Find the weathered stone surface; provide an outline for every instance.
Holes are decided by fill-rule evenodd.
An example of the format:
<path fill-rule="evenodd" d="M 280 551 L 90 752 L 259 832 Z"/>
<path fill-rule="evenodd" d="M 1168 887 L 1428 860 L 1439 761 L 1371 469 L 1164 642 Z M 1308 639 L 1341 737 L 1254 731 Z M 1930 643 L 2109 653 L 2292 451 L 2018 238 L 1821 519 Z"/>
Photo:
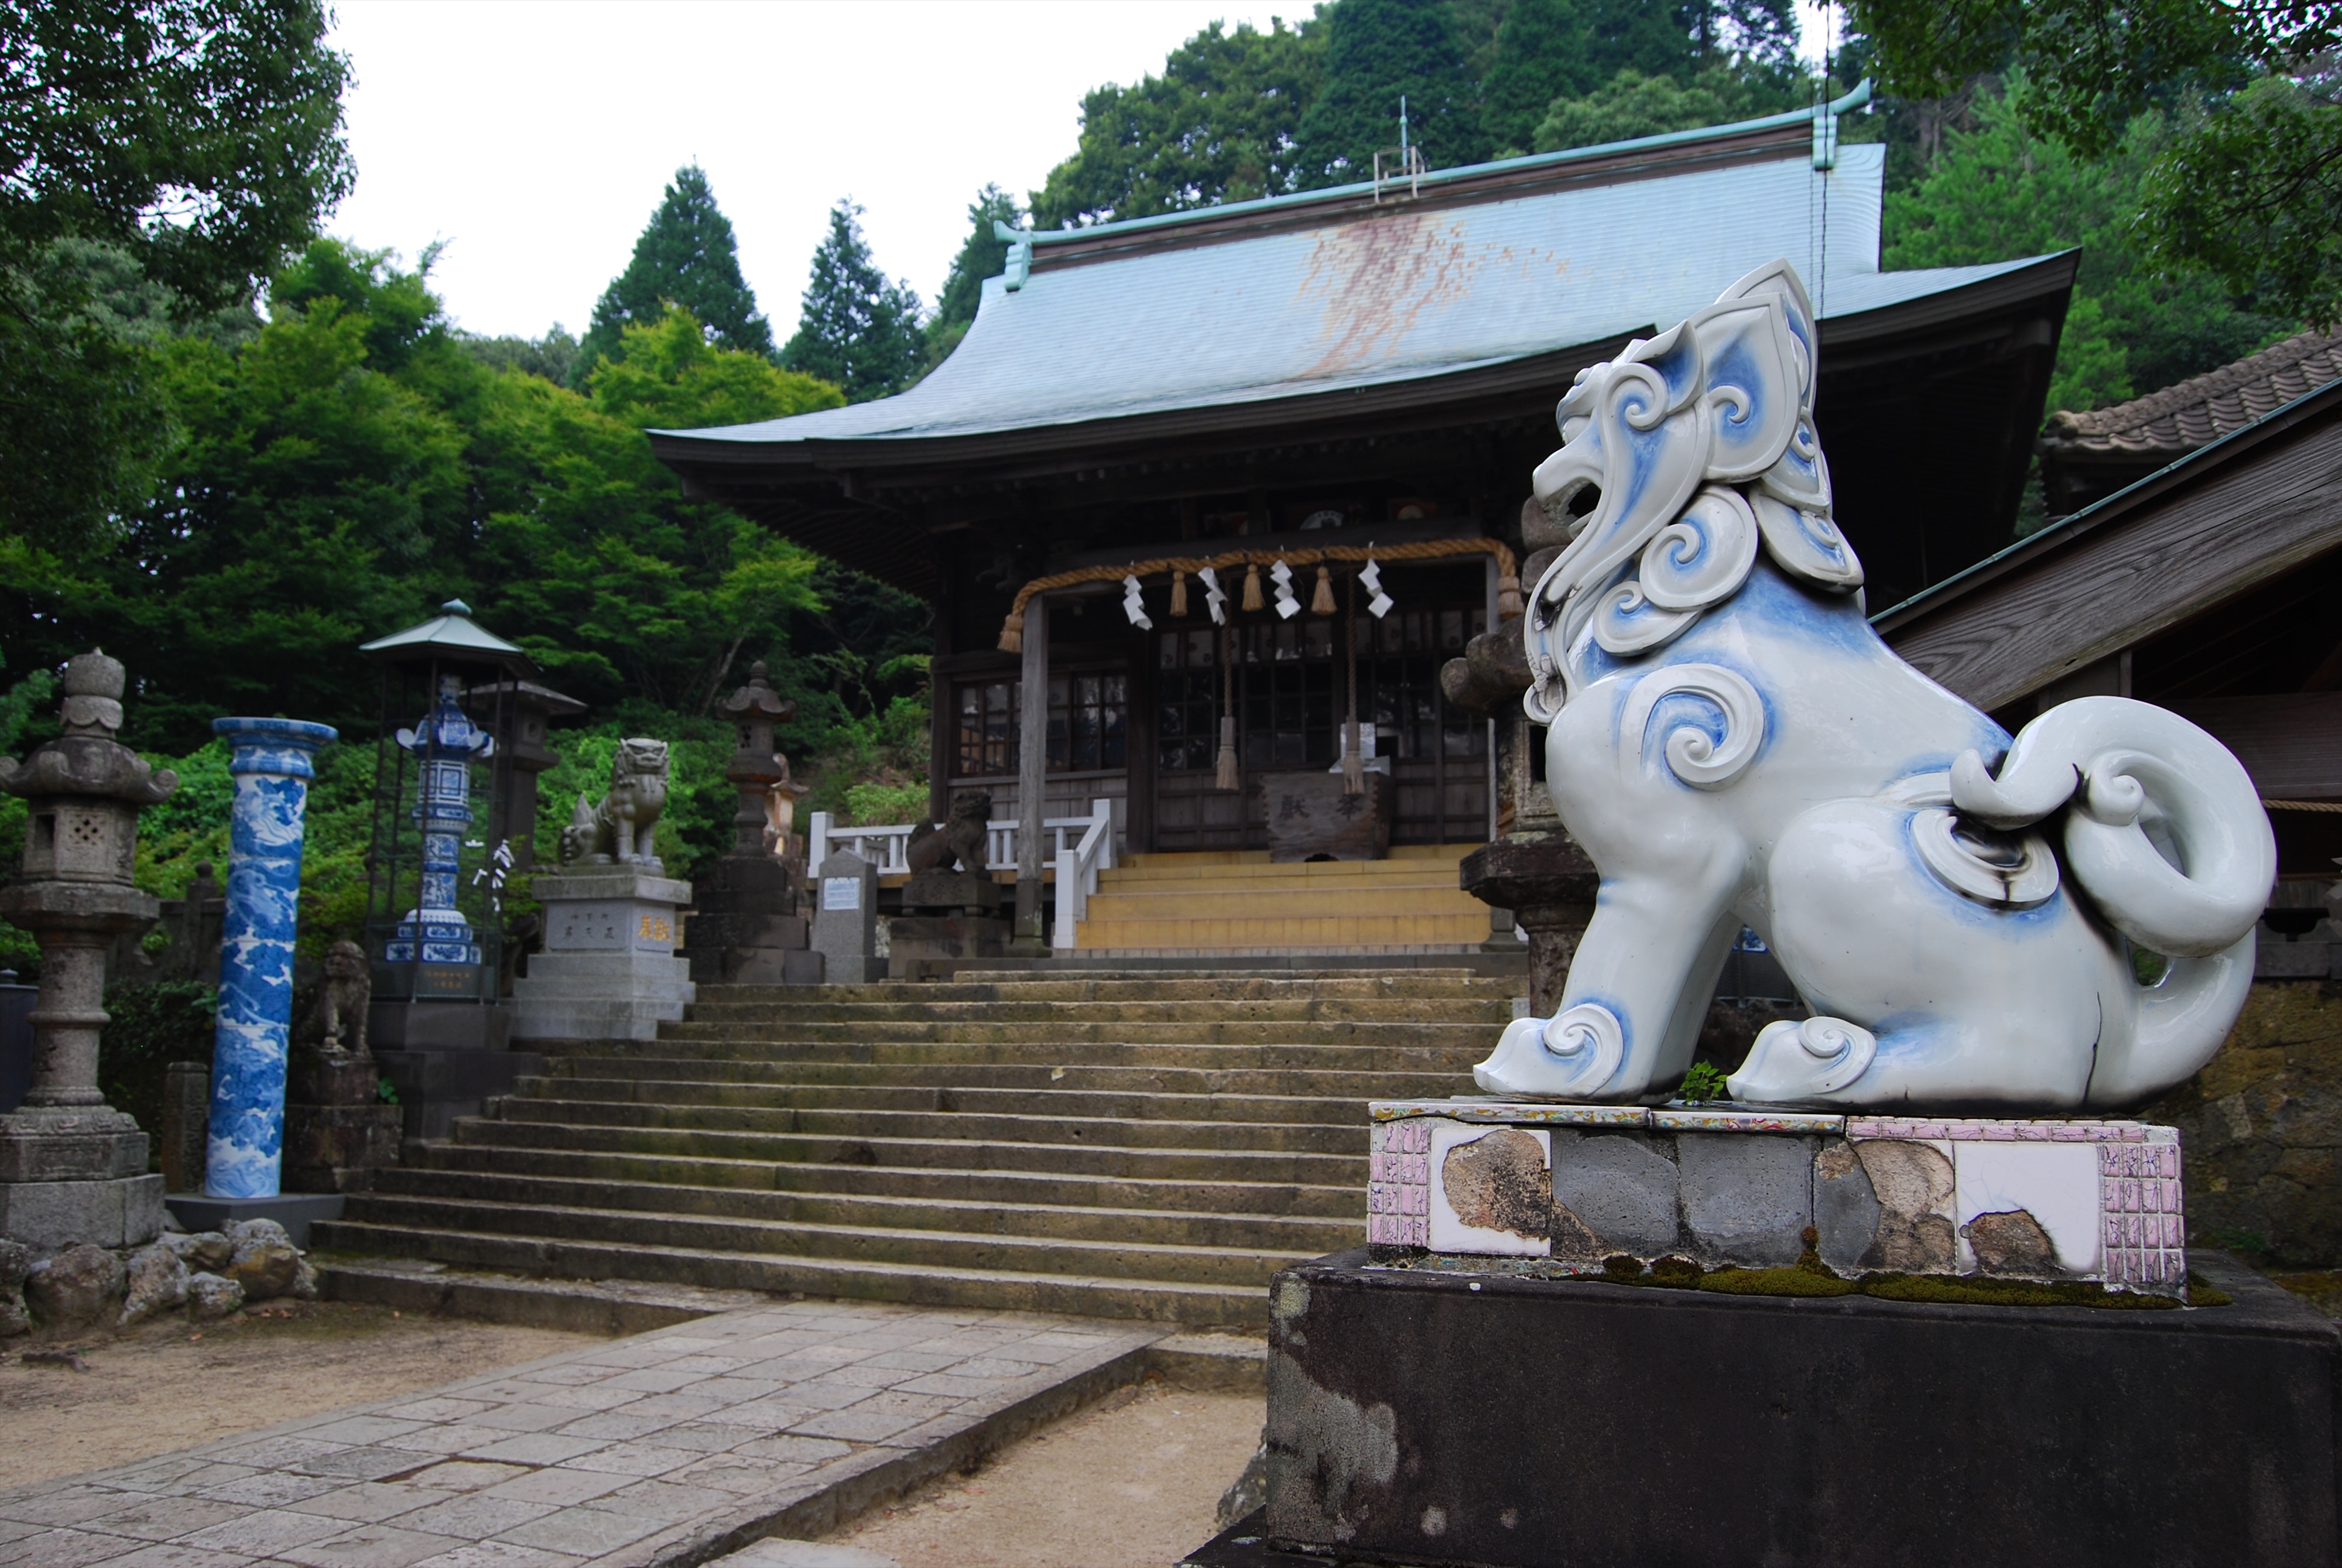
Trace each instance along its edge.
<path fill-rule="evenodd" d="M 1816 1160 L 1814 1200 L 1818 1256 L 1833 1269 L 1845 1270 L 1857 1266 L 1876 1241 L 1882 1209 L 1867 1172 L 1853 1145 L 1835 1142 L 1824 1148 Z"/>
<path fill-rule="evenodd" d="M 234 1254 L 235 1243 L 220 1232 L 206 1231 L 195 1233 L 169 1233 L 161 1237 L 161 1243 L 169 1247 L 193 1269 L 215 1271 L 224 1267 Z"/>
<path fill-rule="evenodd" d="M 205 1321 L 224 1317 L 240 1309 L 245 1302 L 242 1286 L 233 1280 L 206 1271 L 190 1274 L 187 1283 L 187 1306 L 191 1321 Z"/>
<path fill-rule="evenodd" d="M 1951 1209 L 1955 1181 L 1952 1164 L 1939 1151 L 1922 1143 L 1879 1140 L 1858 1143 L 1857 1151 L 1881 1209 L 1876 1241 L 1861 1261 L 1868 1266 L 1917 1273 L 1947 1273 L 1955 1267 L 1956 1242 Z"/>
<path fill-rule="evenodd" d="M 1442 1164 L 1441 1179 L 1446 1202 L 1465 1225 L 1536 1238 L 1546 1237 L 1550 1225 L 1551 1193 L 1544 1150 L 1536 1137 L 1516 1129 L 1499 1128 L 1470 1142 L 1452 1148 Z"/>
<path fill-rule="evenodd" d="M 125 1270 L 121 1260 L 106 1250 L 84 1243 L 73 1245 L 33 1267 L 25 1280 L 25 1292 L 32 1310 L 44 1325 L 52 1328 L 77 1326 L 100 1321 L 110 1315 L 115 1303 L 122 1297 L 125 1284 Z"/>
<path fill-rule="evenodd" d="M 289 1293 L 295 1282 L 302 1260 L 284 1227 L 275 1221 L 263 1219 L 231 1223 L 223 1229 L 235 1243 L 235 1251 L 225 1271 L 226 1276 L 241 1285 L 245 1302 L 258 1302 Z"/>
<path fill-rule="evenodd" d="M 1603 1252 L 1625 1252 L 1649 1258 L 1674 1249 L 1678 1240 L 1677 1168 L 1642 1134 L 1586 1134 L 1557 1129 L 1553 1134 L 1551 1183 L 1554 1201 L 1596 1238 Z"/>
<path fill-rule="evenodd" d="M 1812 1188 L 1817 1141 L 1811 1138 L 1755 1137 L 1734 1134 L 1683 1134 L 1676 1140 L 1684 1217 L 1696 1255 L 1710 1265 L 1726 1263 L 1754 1266 L 1785 1266 L 1797 1262 L 1802 1249 L 1801 1232 L 1813 1223 Z"/>
<path fill-rule="evenodd" d="M 2037 1276 L 2059 1272 L 2055 1249 L 2049 1237 L 2033 1215 L 2024 1210 L 1978 1214 L 1961 1229 L 1986 1273 Z"/>
<path fill-rule="evenodd" d="M 184 1260 L 171 1248 L 159 1243 L 139 1250 L 128 1259 L 124 1303 L 115 1323 L 117 1329 L 126 1329 L 154 1314 L 180 1306 L 185 1302 L 189 1272 Z"/>
<path fill-rule="evenodd" d="M 2140 1113 L 2141 1118 L 2178 1126 L 2185 1150 L 2186 1202 L 2191 1238 L 2200 1244 L 2234 1247 L 2299 1267 L 2342 1267 L 2342 983 L 2313 980 L 2256 981 L 2236 1026 L 2216 1058 L 2185 1085 Z"/>
<path fill-rule="evenodd" d="M 21 1243 L 0 1238 L 0 1339 L 26 1333 L 32 1325 L 23 1293 L 23 1286 L 33 1260 L 31 1250 Z"/>

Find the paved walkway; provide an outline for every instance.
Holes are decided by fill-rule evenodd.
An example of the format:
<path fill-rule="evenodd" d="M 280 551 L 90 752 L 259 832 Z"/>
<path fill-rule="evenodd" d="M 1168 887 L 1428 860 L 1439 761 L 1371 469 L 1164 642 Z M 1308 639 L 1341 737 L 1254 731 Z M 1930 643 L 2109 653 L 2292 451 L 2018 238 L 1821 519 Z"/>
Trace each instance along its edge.
<path fill-rule="evenodd" d="M 1136 1377 L 1150 1345 L 1172 1332 L 1167 1326 L 1016 1313 L 807 1301 L 732 1312 L 382 1403 L 313 1417 L 180 1453 L 0 1494 L 0 1568 L 235 1568 L 264 1563 L 310 1568 L 631 1568 L 702 1563 L 772 1531 L 815 1535 L 866 1502 L 970 1462 L 978 1453 Z M 8 1442 L 39 1442 L 39 1432 L 16 1425 Z"/>

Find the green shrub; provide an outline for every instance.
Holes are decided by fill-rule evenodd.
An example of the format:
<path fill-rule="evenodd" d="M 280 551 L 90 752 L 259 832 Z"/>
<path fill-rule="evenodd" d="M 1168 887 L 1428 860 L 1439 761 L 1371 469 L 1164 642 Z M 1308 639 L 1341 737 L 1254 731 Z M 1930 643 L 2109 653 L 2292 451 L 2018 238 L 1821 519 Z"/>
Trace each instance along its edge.
<path fill-rule="evenodd" d="M 103 1004 L 110 1018 L 100 1037 L 99 1085 L 111 1106 L 133 1115 L 159 1147 L 167 1067 L 175 1061 L 211 1062 L 217 998 L 213 988 L 196 981 L 121 982 L 108 988 Z"/>

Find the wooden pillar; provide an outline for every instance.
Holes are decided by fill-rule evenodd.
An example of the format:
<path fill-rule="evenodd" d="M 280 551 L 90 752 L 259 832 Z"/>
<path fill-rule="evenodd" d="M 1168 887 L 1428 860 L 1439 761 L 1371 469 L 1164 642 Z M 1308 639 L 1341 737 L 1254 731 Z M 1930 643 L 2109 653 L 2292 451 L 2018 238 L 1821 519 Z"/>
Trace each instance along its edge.
<path fill-rule="evenodd" d="M 1048 935 L 1043 925 L 1044 830 L 1047 718 L 1047 603 L 1045 595 L 1036 595 L 1026 604 L 1023 630 L 1019 724 L 1019 796 L 1018 877 L 1016 892 L 1016 938 L 1046 942 Z"/>

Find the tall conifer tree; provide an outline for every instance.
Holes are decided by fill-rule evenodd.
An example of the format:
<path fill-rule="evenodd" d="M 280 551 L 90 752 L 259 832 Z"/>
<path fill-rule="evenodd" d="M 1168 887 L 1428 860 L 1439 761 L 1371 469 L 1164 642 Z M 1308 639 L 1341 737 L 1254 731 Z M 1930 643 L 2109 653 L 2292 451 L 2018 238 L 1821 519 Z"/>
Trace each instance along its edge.
<path fill-rule="evenodd" d="M 852 403 L 897 393 L 917 378 L 925 363 L 920 300 L 907 284 L 889 280 L 874 262 L 857 220 L 863 209 L 849 198 L 841 200 L 830 214 L 829 231 L 814 254 L 810 280 L 803 296 L 799 328 L 783 350 L 784 365 L 839 386 Z"/>
<path fill-rule="evenodd" d="M 985 185 L 968 209 L 971 229 L 949 270 L 933 315 L 925 328 L 927 363 L 938 364 L 955 348 L 975 319 L 981 301 L 983 282 L 1004 272 L 1009 243 L 996 236 L 996 221 L 1021 228 L 1027 216 L 1014 197 L 993 184 Z"/>
<path fill-rule="evenodd" d="M 1342 0 L 1326 13 L 1328 31 L 1323 87 L 1301 121 L 1298 135 L 1301 185 L 1327 185 L 1371 177 L 1374 152 L 1398 144 L 1400 96 L 1406 96 L 1411 141 L 1420 145 L 1431 167 L 1452 166 L 1482 160 L 1488 153 L 1452 10 L 1446 0 Z"/>
<path fill-rule="evenodd" d="M 570 384 L 582 387 L 596 364 L 616 353 L 625 326 L 659 321 L 668 301 L 685 307 L 700 322 L 712 345 L 772 356 L 773 334 L 740 270 L 732 225 L 720 210 L 705 174 L 696 164 L 679 169 L 638 241 L 629 265 L 596 301 L 588 330 L 579 345 Z"/>

